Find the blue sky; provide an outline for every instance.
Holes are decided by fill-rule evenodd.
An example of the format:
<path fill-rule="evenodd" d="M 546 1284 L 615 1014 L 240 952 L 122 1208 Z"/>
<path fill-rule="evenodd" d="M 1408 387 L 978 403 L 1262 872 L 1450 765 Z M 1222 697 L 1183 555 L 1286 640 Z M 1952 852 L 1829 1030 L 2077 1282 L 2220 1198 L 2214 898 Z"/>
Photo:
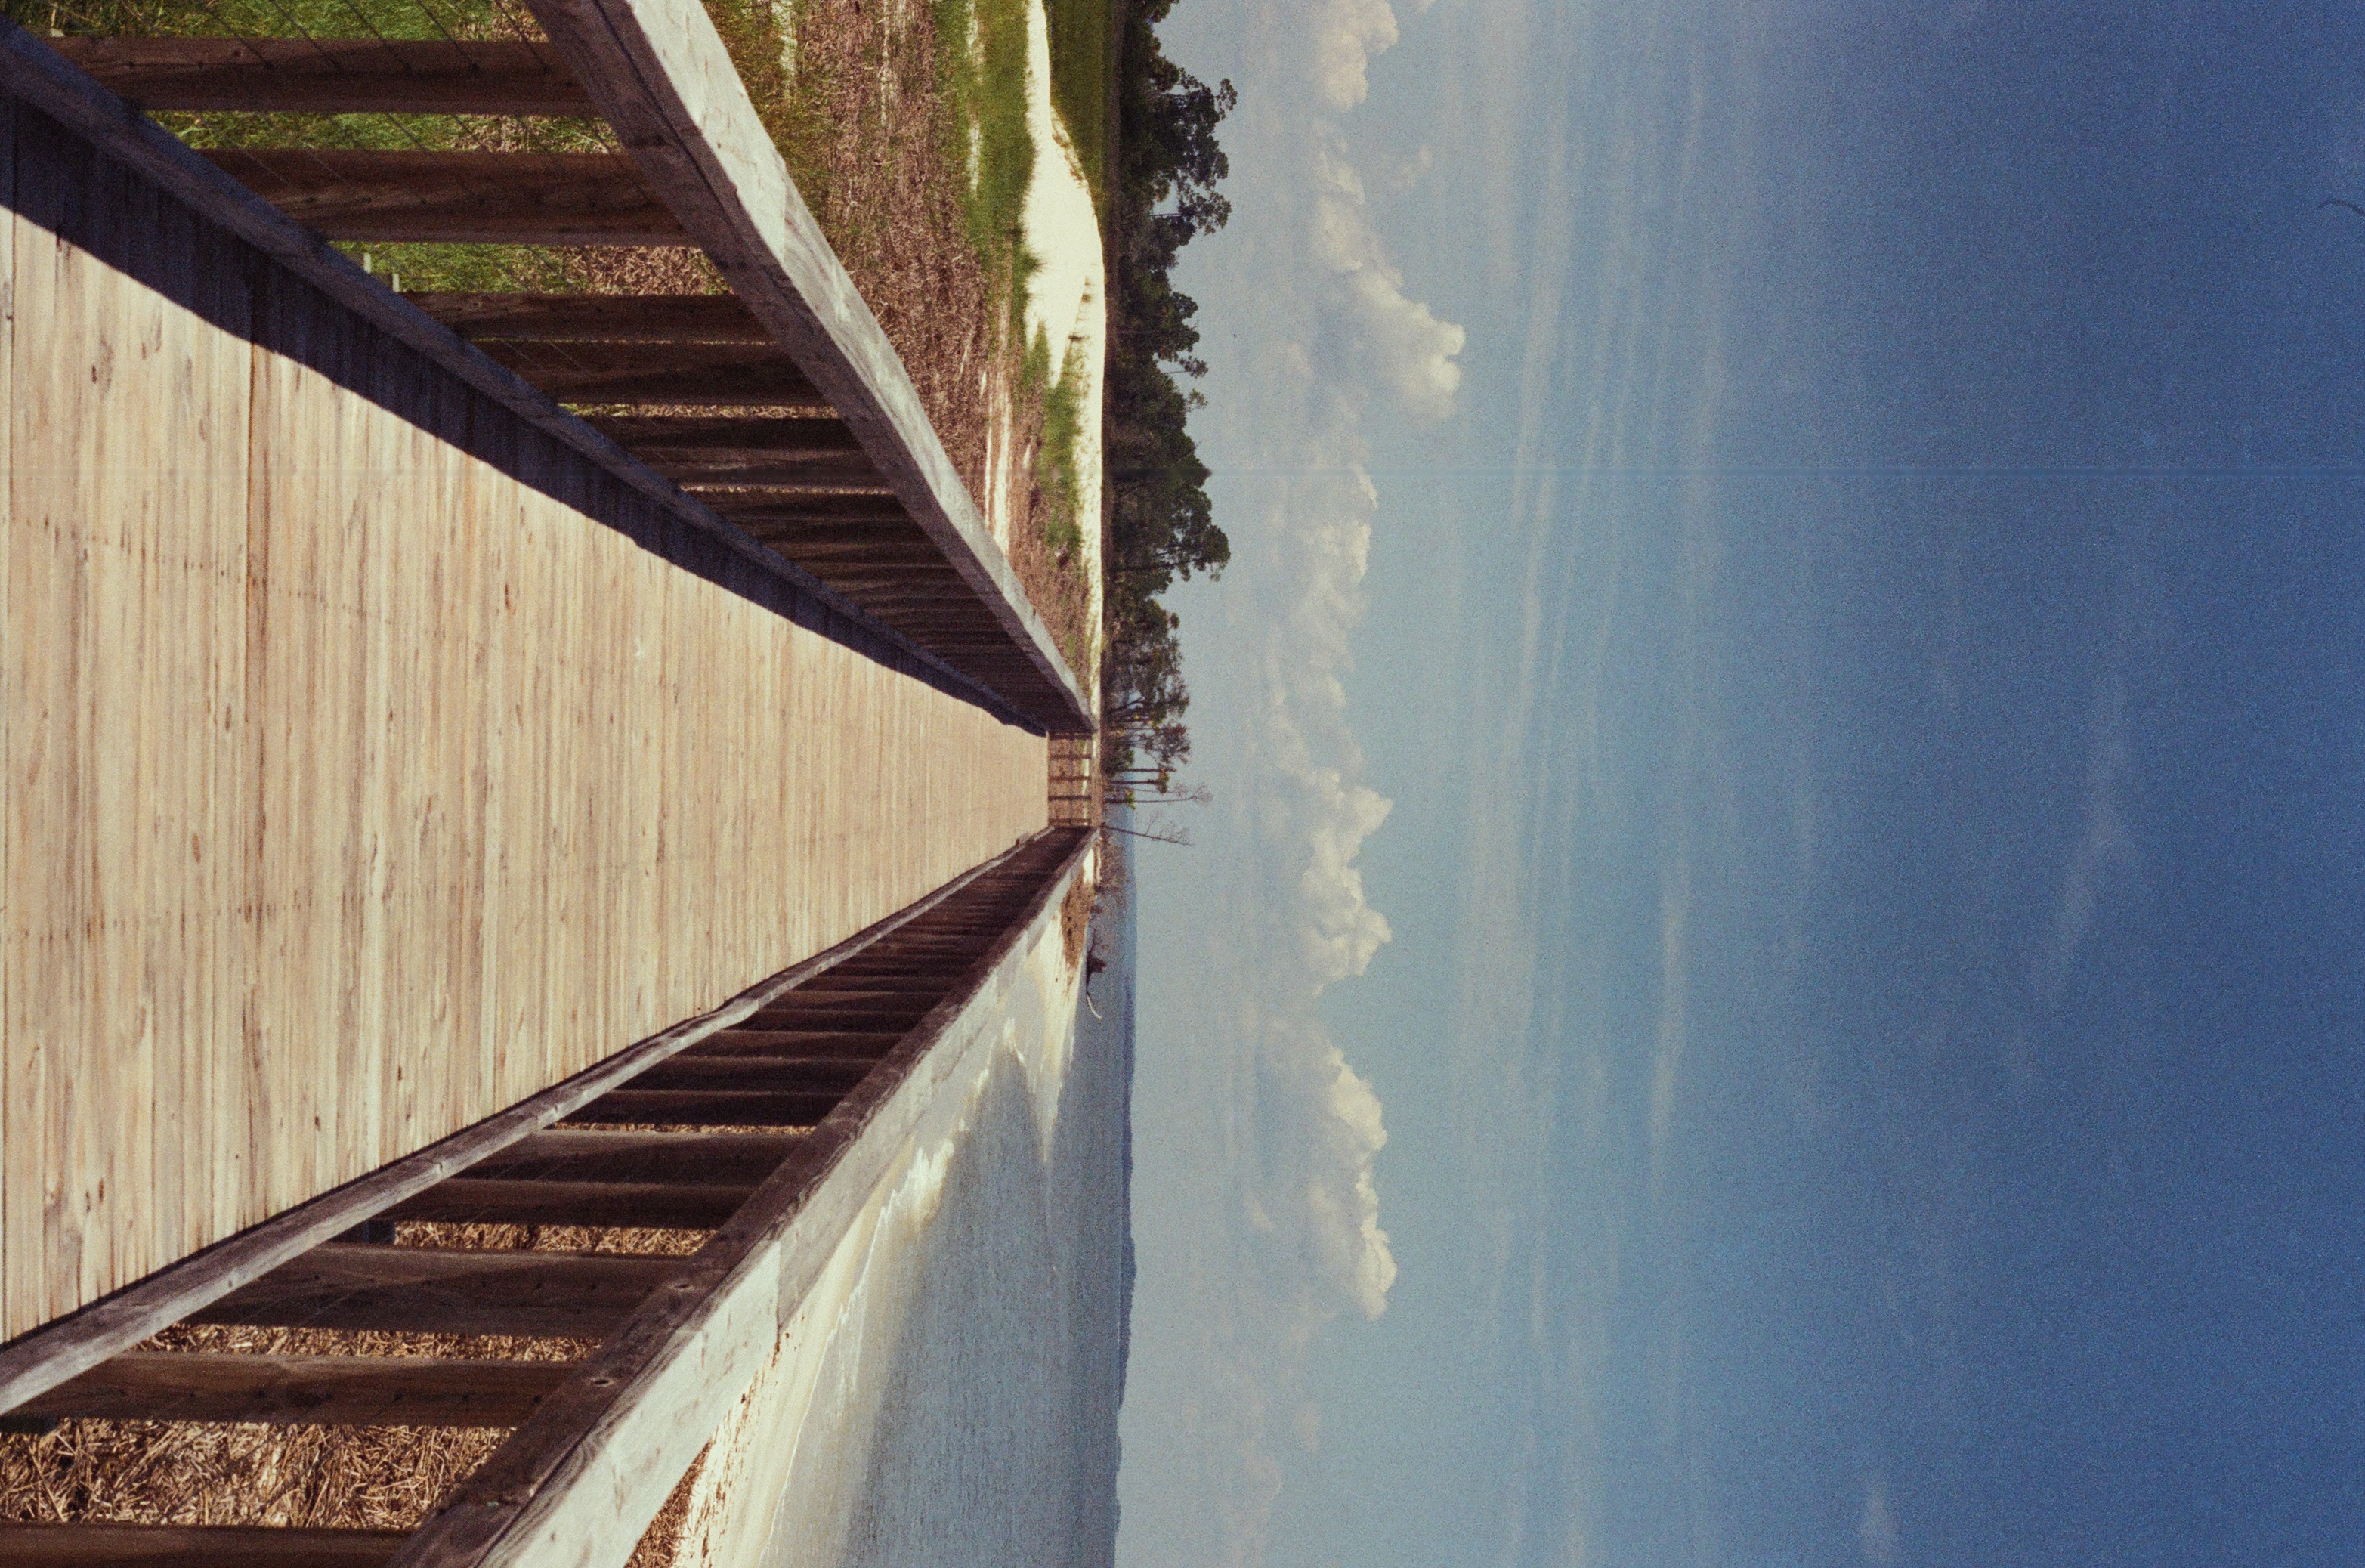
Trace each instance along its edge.
<path fill-rule="evenodd" d="M 1221 585 L 1183 598 L 1201 770 L 1218 795 L 1192 850 L 1144 858 L 1137 1221 L 1141 1264 L 1122 1485 L 1126 1563 L 2345 1562 L 2359 1552 L 2365 1127 L 2359 1121 L 2360 586 L 2365 572 L 2365 222 L 2316 204 L 2365 192 L 2365 18 L 2337 6 L 1665 5 L 1182 0 L 1169 48 L 1204 77 L 1235 79 L 1233 226 L 1191 254 L 1213 372 L 1198 432 L 1238 563 Z"/>

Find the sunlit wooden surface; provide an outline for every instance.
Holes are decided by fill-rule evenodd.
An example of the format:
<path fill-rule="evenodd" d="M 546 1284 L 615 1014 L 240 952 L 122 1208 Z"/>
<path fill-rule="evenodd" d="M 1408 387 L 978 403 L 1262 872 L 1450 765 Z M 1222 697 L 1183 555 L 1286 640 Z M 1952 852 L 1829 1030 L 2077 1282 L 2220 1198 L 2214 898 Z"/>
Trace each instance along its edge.
<path fill-rule="evenodd" d="M 1045 823 L 1046 743 L 696 577 L 288 356 L 248 342 L 24 218 L 0 211 L 14 310 L 0 324 L 0 456 L 9 503 L 0 577 L 6 930 L 0 982 L 0 1334 L 13 1335 L 510 1103 L 893 911 Z"/>

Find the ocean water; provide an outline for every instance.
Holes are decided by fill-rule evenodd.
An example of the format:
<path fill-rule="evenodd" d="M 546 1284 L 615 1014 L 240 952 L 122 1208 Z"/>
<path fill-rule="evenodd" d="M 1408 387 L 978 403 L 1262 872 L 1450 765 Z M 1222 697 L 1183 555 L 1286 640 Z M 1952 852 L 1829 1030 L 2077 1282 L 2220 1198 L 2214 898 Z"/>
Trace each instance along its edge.
<path fill-rule="evenodd" d="M 1133 928 L 1128 918 L 1104 931 L 1099 948 L 1110 966 L 1081 990 L 1059 958 L 1056 934 L 1005 1018 L 1002 1042 L 970 1084 L 954 1086 L 855 1226 L 761 1381 L 710 1452 L 678 1561 L 799 1568 L 1104 1564 L 1115 1559 L 1117 1428 L 1130 1284 L 1127 1113 L 1133 1043 Z"/>

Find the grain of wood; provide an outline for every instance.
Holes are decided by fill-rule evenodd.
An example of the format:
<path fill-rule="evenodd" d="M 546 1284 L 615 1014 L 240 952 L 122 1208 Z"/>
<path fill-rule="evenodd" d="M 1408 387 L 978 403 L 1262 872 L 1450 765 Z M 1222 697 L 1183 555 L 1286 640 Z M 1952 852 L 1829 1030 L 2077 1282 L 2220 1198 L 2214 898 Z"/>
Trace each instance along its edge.
<path fill-rule="evenodd" d="M 1044 742 L 675 566 L 554 494 L 591 495 L 581 459 L 521 429 L 518 463 L 499 465 L 438 436 L 439 422 L 510 419 L 278 274 L 252 305 L 279 324 L 271 347 L 251 342 L 23 216 L 10 226 L 16 329 L 7 342 L 8 535 L 0 637 L 6 655 L 6 944 L 0 982 L 7 1092 L 0 1116 L 0 1330 L 13 1336 L 519 1100 L 901 907 L 1044 824 Z M 50 130 L 50 202 L 121 200 L 124 220 L 169 225 L 170 204 L 140 206 Z"/>
<path fill-rule="evenodd" d="M 14 380 L 17 220 L 15 210 L 15 107 L 0 104 L 0 475 L 13 473 L 15 412 Z M 5 1153 L 0 1153 L 0 1327 L 11 1320 L 11 1240 L 24 1182 L 11 1179 Z M 13 1066 L 18 1049 L 7 1032 L 10 1022 L 10 978 L 15 966 L 0 961 L 0 1106 L 8 1103 L 17 1078 Z M 0 811 L 0 942 L 13 938 L 19 907 L 13 892 L 9 843 L 15 837 L 4 811 Z M 0 676 L 0 768 L 13 764 L 15 755 L 9 745 L 9 715 L 15 710 L 18 686 L 11 675 Z M 11 537 L 0 541 L 0 607 L 9 603 L 10 565 L 15 551 L 13 498 L 8 507 Z"/>

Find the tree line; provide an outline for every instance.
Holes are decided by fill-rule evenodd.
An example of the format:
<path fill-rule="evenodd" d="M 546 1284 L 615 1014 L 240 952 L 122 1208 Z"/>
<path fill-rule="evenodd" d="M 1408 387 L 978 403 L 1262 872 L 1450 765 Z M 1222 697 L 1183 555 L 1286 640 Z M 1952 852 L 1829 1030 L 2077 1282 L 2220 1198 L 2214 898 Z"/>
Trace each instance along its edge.
<path fill-rule="evenodd" d="M 1180 618 L 1159 597 L 1196 574 L 1218 577 L 1230 558 L 1229 542 L 1214 521 L 1205 486 L 1209 475 L 1184 424 L 1205 398 L 1183 384 L 1205 375 L 1194 300 L 1172 286 L 1171 274 L 1181 251 L 1194 237 L 1223 228 L 1231 207 L 1216 188 L 1229 169 L 1215 131 L 1237 100 L 1229 81 L 1210 88 L 1164 56 L 1156 31 L 1176 0 L 1121 0 L 1116 168 L 1109 196 L 1111 334 L 1106 374 L 1104 475 L 1110 500 L 1105 547 L 1107 634 L 1104 672 L 1104 762 L 1111 800 L 1135 803 L 1203 797 L 1175 781 L 1191 746 L 1183 717 L 1190 700 L 1178 639 Z"/>

